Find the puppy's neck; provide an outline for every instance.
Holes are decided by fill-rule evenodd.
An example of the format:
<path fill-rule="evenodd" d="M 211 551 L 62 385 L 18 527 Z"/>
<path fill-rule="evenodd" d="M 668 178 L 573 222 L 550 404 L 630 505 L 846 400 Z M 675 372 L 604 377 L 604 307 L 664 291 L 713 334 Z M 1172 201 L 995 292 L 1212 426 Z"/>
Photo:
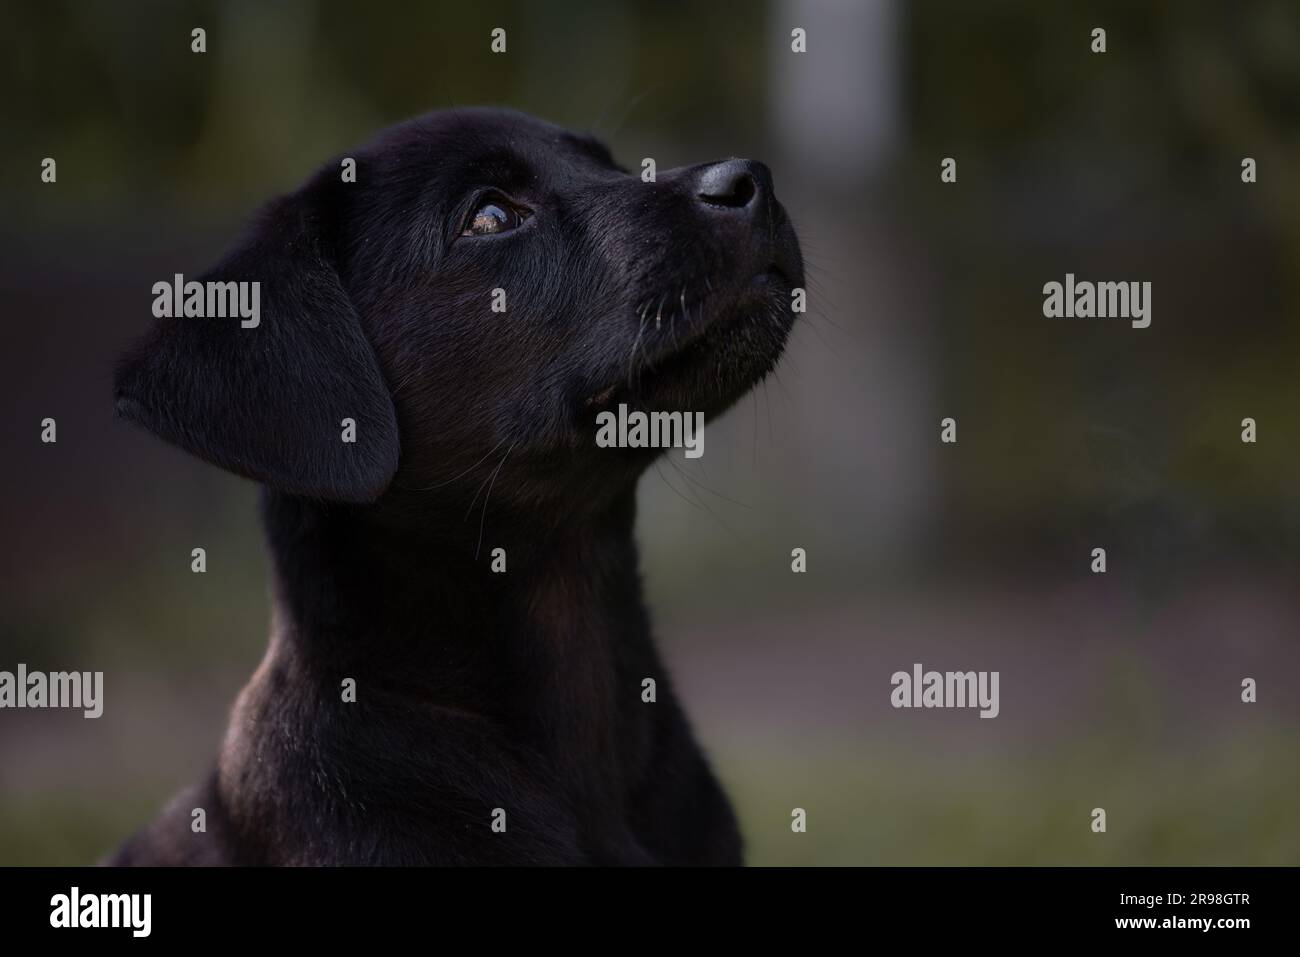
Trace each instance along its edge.
<path fill-rule="evenodd" d="M 639 703 L 639 680 L 658 672 L 640 599 L 632 532 L 634 502 L 630 494 L 597 518 L 545 534 L 520 520 L 501 524 L 514 530 L 499 546 L 507 549 L 506 572 L 492 572 L 487 550 L 476 561 L 472 547 L 427 525 L 403 526 L 370 509 L 321 505 L 268 492 L 262 509 L 275 565 L 273 635 L 265 660 L 235 706 L 219 768 L 227 800 L 245 825 L 265 818 L 277 804 L 277 782 L 266 780 L 259 755 L 311 737 L 319 740 L 318 753 L 345 753 L 359 741 L 374 749 L 365 762 L 385 788 L 435 779 L 449 748 L 467 728 L 492 730 L 503 749 L 544 756 L 539 768 L 583 811 L 589 827 L 606 820 L 608 833 L 617 833 L 626 789 L 627 741 L 646 741 L 650 712 Z"/>
<path fill-rule="evenodd" d="M 529 681 L 529 675 L 559 667 L 596 667 L 611 658 L 611 642 L 644 638 L 645 627 L 633 535 L 634 489 L 603 510 L 558 528 L 541 528 L 521 516 L 493 521 L 494 534 L 476 550 L 477 526 L 468 532 L 442 520 L 407 522 L 381 509 L 317 504 L 271 492 L 264 497 L 263 514 L 274 562 L 277 641 L 313 668 L 425 687 L 431 696 L 464 697 L 460 691 L 489 686 L 504 691 L 502 680 Z M 531 690 L 520 687 L 511 692 L 527 696 Z"/>

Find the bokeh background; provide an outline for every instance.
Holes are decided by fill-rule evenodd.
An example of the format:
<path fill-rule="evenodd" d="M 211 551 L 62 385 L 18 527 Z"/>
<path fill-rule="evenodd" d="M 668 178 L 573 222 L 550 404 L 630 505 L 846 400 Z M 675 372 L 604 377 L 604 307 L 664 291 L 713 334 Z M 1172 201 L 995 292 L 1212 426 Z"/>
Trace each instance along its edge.
<path fill-rule="evenodd" d="M 262 655 L 268 621 L 267 572 L 252 488 L 113 420 L 109 385 L 112 356 L 149 322 L 152 282 L 209 265 L 260 201 L 293 186 L 325 158 L 412 114 L 453 105 L 506 104 L 605 136 L 628 166 L 654 155 L 661 169 L 735 154 L 766 159 L 806 244 L 812 307 L 776 374 L 710 430 L 703 460 L 668 457 L 642 481 L 640 537 L 656 629 L 701 738 L 738 807 L 753 864 L 1300 864 L 1300 312 L 1300 8 L 1293 1 L 1107 3 L 681 0 L 422 3 L 6 2 L 0 40 L 0 101 L 4 102 L 0 226 L 0 450 L 0 668 L 105 670 L 105 714 L 0 711 L 0 864 L 93 863 L 211 763 L 231 701 Z M 916 662 L 937 670 L 1000 670 L 1002 715 L 891 709 L 889 675 Z M 1153 282 L 1153 323 L 1043 319 L 1041 286 L 1065 276 Z M 958 444 L 939 444 L 942 417 L 958 418 Z M 489 30 L 507 28 L 508 54 L 489 53 Z M 1109 573 L 1091 575 L 1089 552 L 1108 548 Z M 39 182 L 44 156 L 58 159 L 58 185 Z M 41 445 L 39 422 L 57 418 L 58 444 Z M 190 53 L 192 27 L 206 27 L 209 53 Z M 958 159 L 958 183 L 939 183 L 944 156 Z M 1258 160 L 1259 183 L 1240 182 L 1242 157 Z M 1258 444 L 1239 441 L 1244 416 L 1259 421 Z M 808 549 L 808 574 L 789 571 L 794 546 Z M 1108 30 L 1108 53 L 1090 53 L 1092 27 Z M 1089 812 L 1107 808 L 1108 834 L 1091 833 Z M 189 570 L 195 545 L 208 549 L 207 575 Z M 808 833 L 791 833 L 791 808 L 808 810 Z M 1258 703 L 1240 702 L 1243 677 L 1259 681 Z M 808 53 L 790 53 L 794 26 L 808 30 Z"/>

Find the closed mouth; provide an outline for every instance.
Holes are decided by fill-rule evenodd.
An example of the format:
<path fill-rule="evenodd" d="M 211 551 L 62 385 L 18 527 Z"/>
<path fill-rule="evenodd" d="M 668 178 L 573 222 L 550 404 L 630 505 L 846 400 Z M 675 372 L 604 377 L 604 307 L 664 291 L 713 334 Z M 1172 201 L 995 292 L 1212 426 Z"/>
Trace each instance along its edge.
<path fill-rule="evenodd" d="M 620 403 L 634 400 L 637 396 L 652 392 L 654 379 L 672 375 L 700 358 L 700 340 L 710 331 L 748 316 L 751 312 L 745 305 L 755 299 L 781 295 L 792 286 L 786 274 L 774 263 L 755 274 L 740 301 L 722 308 L 706 320 L 693 322 L 687 332 L 667 341 L 656 353 L 630 356 L 628 371 L 584 400 L 583 409 L 613 407 Z M 648 317 L 647 325 L 654 325 L 654 317 Z M 697 309 L 705 303 L 697 303 L 693 308 Z"/>

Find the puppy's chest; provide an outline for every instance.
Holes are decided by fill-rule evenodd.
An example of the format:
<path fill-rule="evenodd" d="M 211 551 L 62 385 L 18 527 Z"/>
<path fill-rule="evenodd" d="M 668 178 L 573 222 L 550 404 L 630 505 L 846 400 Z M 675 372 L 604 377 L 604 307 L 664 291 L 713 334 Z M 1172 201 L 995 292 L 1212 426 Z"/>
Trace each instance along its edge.
<path fill-rule="evenodd" d="M 565 804 L 575 810 L 579 842 L 592 860 L 600 863 L 641 864 L 704 860 L 732 863 L 740 861 L 739 842 L 728 803 L 702 757 L 639 611 L 631 621 L 605 616 L 567 618 L 570 630 L 549 636 L 550 659 L 533 691 L 533 720 L 528 731 L 545 767 L 545 777 L 564 794 Z M 683 819 L 707 820 L 696 843 L 681 838 Z"/>
<path fill-rule="evenodd" d="M 655 717 L 653 701 L 643 700 L 645 687 L 655 688 L 663 679 L 639 600 L 598 600 L 583 581 L 557 582 L 530 597 L 525 628 L 512 652 L 513 694 L 517 696 L 520 731 L 538 749 L 574 796 L 590 795 L 602 801 L 616 803 L 644 772 L 651 750 Z"/>

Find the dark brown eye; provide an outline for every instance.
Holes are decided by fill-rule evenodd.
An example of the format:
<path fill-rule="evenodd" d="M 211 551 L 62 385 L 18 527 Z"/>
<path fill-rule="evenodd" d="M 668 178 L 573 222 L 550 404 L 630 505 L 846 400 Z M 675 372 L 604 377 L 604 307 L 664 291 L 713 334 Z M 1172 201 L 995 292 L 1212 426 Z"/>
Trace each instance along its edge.
<path fill-rule="evenodd" d="M 527 218 L 526 214 L 504 200 L 494 200 L 485 203 L 478 208 L 468 222 L 461 235 L 468 236 L 494 235 L 514 229 L 521 225 Z"/>

